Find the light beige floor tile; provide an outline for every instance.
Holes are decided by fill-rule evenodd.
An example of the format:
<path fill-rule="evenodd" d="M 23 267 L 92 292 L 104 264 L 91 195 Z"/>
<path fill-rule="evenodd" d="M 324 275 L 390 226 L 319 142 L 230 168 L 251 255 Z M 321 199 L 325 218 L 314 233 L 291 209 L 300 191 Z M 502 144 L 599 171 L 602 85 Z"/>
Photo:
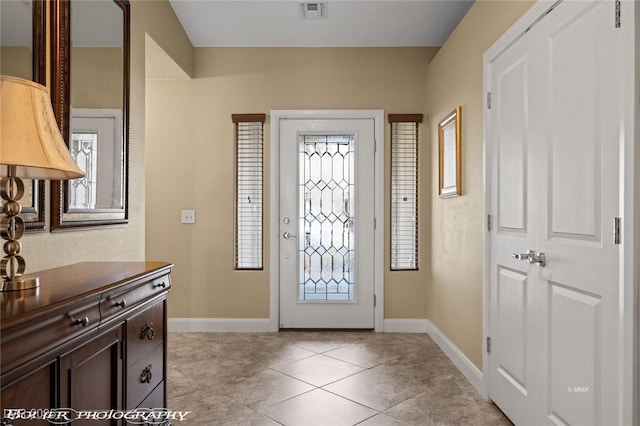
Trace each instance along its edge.
<path fill-rule="evenodd" d="M 230 398 L 223 395 L 211 395 L 205 390 L 200 390 L 174 398 L 169 400 L 168 408 L 174 411 L 188 411 L 185 422 L 174 422 L 174 424 L 199 426 L 210 425 L 251 425 L 260 426 L 275 425 L 279 424 L 263 414 L 244 405 Z"/>
<path fill-rule="evenodd" d="M 280 366 L 291 362 L 296 361 L 315 355 L 317 353 L 292 345 L 288 345 L 271 351 L 265 351 L 261 361 L 265 366 L 272 367 Z"/>
<path fill-rule="evenodd" d="M 267 369 L 250 376 L 240 376 L 237 380 L 228 382 L 220 385 L 212 385 L 210 389 L 213 393 L 225 395 L 239 402 L 248 406 L 259 410 L 315 389 L 315 387 L 306 383 L 276 371 Z"/>
<path fill-rule="evenodd" d="M 495 405 L 482 399 L 468 382 L 459 373 L 450 375 L 445 374 L 433 377 L 427 384 L 423 392 L 389 409 L 385 413 L 408 424 L 423 425 L 469 425 L 486 426 L 512 425 L 509 421 L 499 410 Z"/>
<path fill-rule="evenodd" d="M 345 345 L 340 347 L 323 353 L 325 355 L 366 368 L 371 368 L 402 355 L 403 355 L 401 347 L 397 347 L 395 351 L 377 350 L 376 351 L 375 344 L 370 344 L 366 342 Z"/>
<path fill-rule="evenodd" d="M 166 381 L 171 385 L 167 387 L 167 398 L 170 399 L 192 392 L 198 388 L 197 382 L 188 375 L 185 375 L 176 368 L 168 368 Z"/>
<path fill-rule="evenodd" d="M 364 421 L 364 422 L 358 424 L 358 426 L 406 426 L 406 423 L 403 422 L 385 414 L 381 413 Z"/>
<path fill-rule="evenodd" d="M 321 354 L 318 354 L 313 356 L 280 366 L 273 368 L 275 370 L 295 378 L 316 386 L 323 386 L 352 375 L 364 370 L 363 368 L 358 366 L 328 357 Z"/>
<path fill-rule="evenodd" d="M 314 341 L 306 340 L 304 341 L 300 341 L 295 343 L 295 345 L 301 348 L 311 351 L 315 353 L 323 353 L 341 347 L 347 343 L 340 341 Z"/>
<path fill-rule="evenodd" d="M 364 405 L 379 411 L 383 411 L 414 396 L 422 391 L 420 383 L 410 377 L 399 376 L 393 371 L 381 367 L 364 371 L 357 374 L 323 387 L 326 390 Z"/>
<path fill-rule="evenodd" d="M 331 425 L 414 425 L 418 426 L 469 425 L 510 425 L 509 421 L 494 405 L 483 400 L 435 343 L 425 334 L 402 334 L 363 332 L 322 332 L 306 331 L 271 333 L 168 333 L 167 379 L 168 407 L 174 410 L 192 411 L 184 425 L 244 425 L 269 426 L 281 424 L 296 426 Z"/>
<path fill-rule="evenodd" d="M 344 345 L 355 343 L 367 340 L 369 336 L 375 334 L 372 332 L 346 332 L 306 331 L 304 332 L 282 332 L 283 339 L 287 339 L 297 346 L 317 353 L 323 353 L 340 347 Z"/>
<path fill-rule="evenodd" d="M 378 413 L 368 408 L 319 389 L 313 391 L 277 404 L 263 411 L 269 417 L 286 426 L 347 426 L 354 425 Z"/>

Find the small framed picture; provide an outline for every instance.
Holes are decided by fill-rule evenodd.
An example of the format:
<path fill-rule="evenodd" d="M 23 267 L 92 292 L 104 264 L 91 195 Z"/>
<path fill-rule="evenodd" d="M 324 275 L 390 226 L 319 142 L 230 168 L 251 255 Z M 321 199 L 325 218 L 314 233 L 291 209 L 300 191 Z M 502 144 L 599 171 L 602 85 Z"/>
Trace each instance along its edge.
<path fill-rule="evenodd" d="M 461 185 L 461 171 L 462 165 L 461 158 L 461 107 L 459 106 L 438 123 L 439 161 L 439 196 L 444 198 L 458 196 L 462 194 Z"/>

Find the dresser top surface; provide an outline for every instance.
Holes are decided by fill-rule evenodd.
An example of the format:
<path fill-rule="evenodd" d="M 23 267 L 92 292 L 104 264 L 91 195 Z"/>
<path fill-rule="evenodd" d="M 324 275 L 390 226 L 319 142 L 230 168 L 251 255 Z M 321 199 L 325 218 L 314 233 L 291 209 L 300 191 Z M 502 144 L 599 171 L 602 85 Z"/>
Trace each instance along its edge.
<path fill-rule="evenodd" d="M 173 265 L 165 262 L 85 262 L 36 272 L 25 276 L 25 278 L 39 277 L 40 286 L 36 289 L 21 291 L 0 292 L 0 329 L 4 329 L 13 325 L 64 307 L 71 304 L 96 297 L 104 292 L 129 282 L 148 277 L 159 276 L 169 273 Z"/>

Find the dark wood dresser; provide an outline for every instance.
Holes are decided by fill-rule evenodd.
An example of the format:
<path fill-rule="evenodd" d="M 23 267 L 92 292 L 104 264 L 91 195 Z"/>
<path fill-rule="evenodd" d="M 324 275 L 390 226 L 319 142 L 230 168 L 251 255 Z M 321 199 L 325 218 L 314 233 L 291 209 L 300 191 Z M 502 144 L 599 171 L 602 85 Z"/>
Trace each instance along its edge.
<path fill-rule="evenodd" d="M 171 284 L 171 264 L 160 262 L 86 262 L 39 272 L 40 287 L 34 290 L 0 293 L 0 413 L 5 417 L 5 409 L 47 410 L 53 408 L 70 408 L 74 410 L 123 410 L 166 407 L 166 303 Z M 73 425 L 102 425 L 123 424 L 124 420 L 92 420 L 74 420 Z M 50 423 L 42 420 L 3 419 L 4 424 L 45 425 Z"/>

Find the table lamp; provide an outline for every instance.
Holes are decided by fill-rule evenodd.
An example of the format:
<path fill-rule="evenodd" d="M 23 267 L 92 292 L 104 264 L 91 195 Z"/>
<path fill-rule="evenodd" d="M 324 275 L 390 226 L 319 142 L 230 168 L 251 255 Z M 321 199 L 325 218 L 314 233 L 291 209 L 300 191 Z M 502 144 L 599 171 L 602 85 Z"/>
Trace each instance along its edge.
<path fill-rule="evenodd" d="M 72 158 L 58 128 L 52 108 L 48 89 L 41 85 L 27 80 L 8 76 L 0 76 L 0 193 L 4 214 L 0 220 L 0 235 L 4 242 L 4 256 L 0 261 L 0 291 L 24 290 L 39 287 L 38 277 L 27 279 L 23 277 L 26 266 L 26 262 L 20 254 L 21 246 L 20 239 L 24 233 L 25 227 L 24 221 L 19 215 L 21 211 L 20 201 L 24 193 L 24 183 L 20 178 L 54 180 L 76 179 L 84 175 Z"/>

